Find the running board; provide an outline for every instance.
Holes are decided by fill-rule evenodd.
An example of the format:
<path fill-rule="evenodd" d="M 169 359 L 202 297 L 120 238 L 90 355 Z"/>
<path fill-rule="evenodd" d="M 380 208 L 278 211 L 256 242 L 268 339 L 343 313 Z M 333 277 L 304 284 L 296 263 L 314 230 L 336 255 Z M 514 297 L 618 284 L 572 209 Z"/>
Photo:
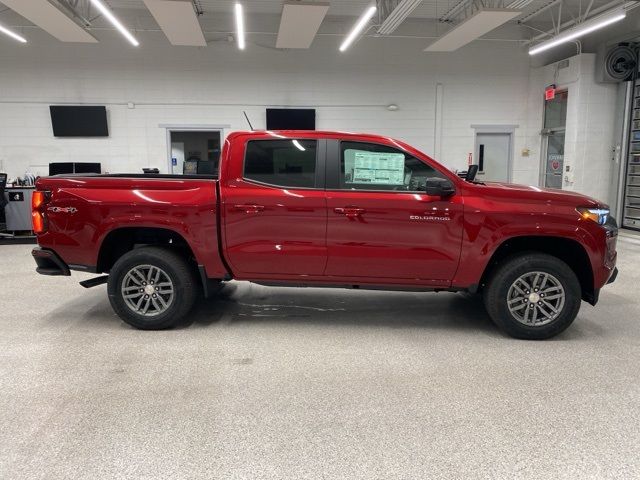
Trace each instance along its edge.
<path fill-rule="evenodd" d="M 85 288 L 90 288 L 107 283 L 109 275 L 104 275 L 102 276 L 96 277 L 80 282 L 78 283 Z"/>

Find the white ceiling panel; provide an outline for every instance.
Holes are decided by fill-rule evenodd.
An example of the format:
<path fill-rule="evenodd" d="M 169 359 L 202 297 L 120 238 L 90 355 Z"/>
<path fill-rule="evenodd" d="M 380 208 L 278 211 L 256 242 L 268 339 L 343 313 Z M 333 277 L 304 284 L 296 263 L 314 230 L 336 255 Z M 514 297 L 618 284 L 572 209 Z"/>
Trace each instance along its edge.
<path fill-rule="evenodd" d="M 477 39 L 517 16 L 522 12 L 518 10 L 502 9 L 482 9 L 477 12 L 450 30 L 425 49 L 426 52 L 447 52 L 454 51 L 467 44 Z"/>
<path fill-rule="evenodd" d="M 207 46 L 206 42 L 192 3 L 190 0 L 144 0 L 145 4 L 169 40 L 172 45 L 183 46 Z"/>
<path fill-rule="evenodd" d="M 47 0 L 1 0 L 5 5 L 61 41 L 65 42 L 96 43 L 99 41 L 57 7 Z"/>
<path fill-rule="evenodd" d="M 279 30 L 276 45 L 277 48 L 302 49 L 309 49 L 316 34 L 329 9 L 330 5 L 328 2 L 291 2 L 283 5 Z"/>

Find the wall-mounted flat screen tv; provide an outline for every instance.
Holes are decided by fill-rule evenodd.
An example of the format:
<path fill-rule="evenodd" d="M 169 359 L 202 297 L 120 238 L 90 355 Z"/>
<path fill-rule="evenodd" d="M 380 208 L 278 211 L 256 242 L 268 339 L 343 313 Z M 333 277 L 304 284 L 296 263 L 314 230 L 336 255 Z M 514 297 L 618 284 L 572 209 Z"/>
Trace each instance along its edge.
<path fill-rule="evenodd" d="M 316 113 L 315 109 L 286 109 L 266 108 L 267 130 L 315 130 Z"/>
<path fill-rule="evenodd" d="M 51 105 L 50 111 L 54 137 L 104 137 L 108 136 L 108 130 L 106 106 L 55 106 Z"/>
<path fill-rule="evenodd" d="M 70 174 L 76 173 L 80 174 L 85 173 L 94 173 L 101 174 L 101 163 L 93 162 L 78 162 L 74 163 L 70 162 L 57 162 L 49 164 L 49 175 Z"/>
<path fill-rule="evenodd" d="M 55 162 L 49 164 L 49 176 L 74 173 L 74 164 L 71 162 Z"/>
<path fill-rule="evenodd" d="M 101 174 L 101 163 L 85 162 L 78 162 L 74 164 L 74 173 L 92 173 Z"/>

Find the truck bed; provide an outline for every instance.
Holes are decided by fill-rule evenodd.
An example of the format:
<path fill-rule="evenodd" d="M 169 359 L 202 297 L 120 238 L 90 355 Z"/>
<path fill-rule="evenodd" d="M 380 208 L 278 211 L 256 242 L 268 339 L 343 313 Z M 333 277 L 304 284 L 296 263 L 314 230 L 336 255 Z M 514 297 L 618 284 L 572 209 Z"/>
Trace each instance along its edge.
<path fill-rule="evenodd" d="M 47 206 L 48 231 L 39 236 L 40 247 L 53 249 L 71 269 L 95 272 L 109 271 L 109 251 L 118 251 L 120 239 L 111 237 L 111 232 L 127 230 L 155 228 L 159 235 L 164 235 L 169 243 L 182 242 L 189 246 L 197 262 L 210 278 L 222 278 L 226 272 L 219 254 L 217 212 L 217 176 L 150 174 L 79 174 L 45 177 L 38 180 L 38 189 L 51 192 L 51 199 Z M 102 248 L 106 241 L 109 246 L 109 250 Z M 144 238 L 138 238 L 137 242 L 144 243 Z"/>

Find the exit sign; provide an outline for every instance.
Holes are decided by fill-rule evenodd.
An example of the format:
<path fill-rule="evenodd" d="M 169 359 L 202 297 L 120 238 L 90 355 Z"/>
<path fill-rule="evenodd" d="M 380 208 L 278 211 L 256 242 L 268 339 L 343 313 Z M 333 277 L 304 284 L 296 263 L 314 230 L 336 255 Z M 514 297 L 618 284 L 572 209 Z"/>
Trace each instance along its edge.
<path fill-rule="evenodd" d="M 553 84 L 545 88 L 545 100 L 547 101 L 552 100 L 555 98 L 556 90 L 556 86 L 557 85 Z"/>

